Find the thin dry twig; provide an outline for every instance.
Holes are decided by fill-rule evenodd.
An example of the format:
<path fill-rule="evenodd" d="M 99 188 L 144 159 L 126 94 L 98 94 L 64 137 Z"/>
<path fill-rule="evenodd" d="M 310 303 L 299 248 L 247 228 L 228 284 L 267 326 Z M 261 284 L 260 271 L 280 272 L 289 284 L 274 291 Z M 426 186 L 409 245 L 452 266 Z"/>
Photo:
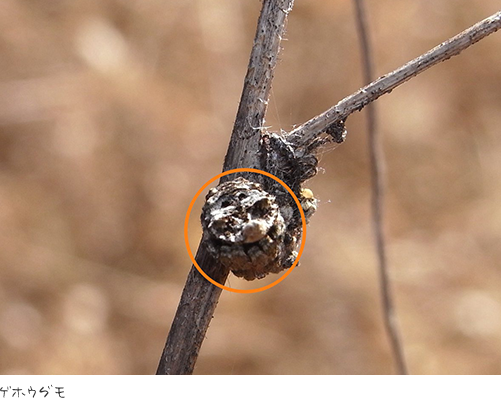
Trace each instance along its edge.
<path fill-rule="evenodd" d="M 369 103 L 366 108 L 368 145 L 370 161 L 372 196 L 371 201 L 374 235 L 375 236 L 381 294 L 385 327 L 389 338 L 398 374 L 408 374 L 408 369 L 405 359 L 403 347 L 398 326 L 389 276 L 385 245 L 385 238 L 383 226 L 384 180 L 384 153 L 377 123 L 376 103 Z M 354 0 L 363 64 L 364 84 L 369 84 L 374 78 L 374 68 L 372 48 L 369 35 L 368 21 L 364 0 Z"/>
<path fill-rule="evenodd" d="M 284 32 L 286 19 L 293 6 L 293 0 L 264 0 L 259 19 L 241 99 L 224 164 L 224 170 L 245 167 L 251 168 L 259 165 L 258 148 L 270 90 L 282 36 Z M 192 374 L 202 343 L 218 302 L 221 290 L 203 277 L 194 266 L 192 266 L 157 369 L 157 374 Z M 202 269 L 217 282 L 224 284 L 228 275 L 228 270 L 217 262 L 208 252 L 202 241 L 197 251 L 196 260 Z"/>
<path fill-rule="evenodd" d="M 466 29 L 456 36 L 448 40 L 390 73 L 381 77 L 347 97 L 331 108 L 292 130 L 289 134 L 288 140 L 298 146 L 303 146 L 313 140 L 331 126 L 344 120 L 352 113 L 363 108 L 383 95 L 390 92 L 398 86 L 429 68 L 458 54 L 465 49 L 501 28 L 501 11 Z"/>

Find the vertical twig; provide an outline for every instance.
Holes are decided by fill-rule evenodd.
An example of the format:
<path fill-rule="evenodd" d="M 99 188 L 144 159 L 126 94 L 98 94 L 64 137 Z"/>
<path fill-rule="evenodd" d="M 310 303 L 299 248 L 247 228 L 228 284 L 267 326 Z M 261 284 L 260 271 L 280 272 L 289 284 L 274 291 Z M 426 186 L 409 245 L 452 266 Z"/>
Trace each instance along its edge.
<path fill-rule="evenodd" d="M 263 3 L 239 106 L 224 164 L 224 171 L 241 167 L 259 167 L 258 149 L 261 131 L 264 121 L 274 70 L 277 60 L 281 39 L 284 33 L 286 19 L 293 6 L 293 0 L 263 0 Z M 157 369 L 157 374 L 192 374 L 198 354 L 222 290 L 209 282 L 192 266 Z M 229 272 L 211 257 L 202 241 L 197 252 L 196 260 L 202 269 L 217 282 L 224 284 Z"/>
<path fill-rule="evenodd" d="M 392 290 L 388 272 L 383 224 L 384 178 L 384 154 L 377 125 L 376 110 L 376 103 L 371 103 L 366 106 L 368 146 L 370 159 L 372 197 L 371 201 L 373 224 L 377 255 L 384 320 L 387 333 L 390 341 L 393 354 L 399 374 L 408 374 L 393 302 Z M 363 64 L 364 84 L 368 84 L 374 79 L 374 70 L 372 50 L 369 37 L 367 16 L 365 10 L 364 0 L 354 0 Z"/>
<path fill-rule="evenodd" d="M 264 0 L 262 9 L 259 19 L 243 90 L 230 142 L 224 163 L 223 172 L 231 169 L 244 167 L 251 168 L 260 168 L 260 160 L 258 155 L 261 130 L 264 124 L 268 101 L 282 37 L 285 31 L 285 24 L 287 16 L 293 6 L 294 0 Z"/>

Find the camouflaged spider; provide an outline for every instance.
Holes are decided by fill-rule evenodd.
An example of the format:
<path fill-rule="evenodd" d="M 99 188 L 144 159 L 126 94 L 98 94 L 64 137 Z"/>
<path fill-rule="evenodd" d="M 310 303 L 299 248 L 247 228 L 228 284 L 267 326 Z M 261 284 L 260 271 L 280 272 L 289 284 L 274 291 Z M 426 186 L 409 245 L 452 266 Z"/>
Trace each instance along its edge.
<path fill-rule="evenodd" d="M 277 181 L 263 176 L 257 176 L 257 182 L 252 182 L 242 177 L 224 183 L 208 192 L 202 212 L 201 219 L 204 235 L 204 241 L 209 252 L 235 275 L 250 280 L 262 278 L 271 273 L 278 273 L 292 266 L 297 255 L 296 248 L 302 233 L 301 215 L 293 198 Z M 302 183 L 316 175 L 318 162 L 315 152 L 322 145 L 333 140 L 337 142 L 344 140 L 344 125 L 336 126 L 326 130 L 328 137 L 317 138 L 306 147 L 298 148 L 277 133 L 267 132 L 262 133 L 260 153 L 261 168 L 277 177 L 290 187 L 298 198 L 307 222 L 317 209 L 317 202 L 311 190 L 300 187 Z"/>

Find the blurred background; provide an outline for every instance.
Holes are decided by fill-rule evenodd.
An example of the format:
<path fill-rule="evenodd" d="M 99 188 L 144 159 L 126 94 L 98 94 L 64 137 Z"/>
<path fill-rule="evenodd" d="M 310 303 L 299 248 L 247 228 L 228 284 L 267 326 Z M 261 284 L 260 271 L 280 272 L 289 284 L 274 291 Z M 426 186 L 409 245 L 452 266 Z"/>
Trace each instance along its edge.
<path fill-rule="evenodd" d="M 240 95 L 261 3 L 256 0 L 1 0 L 0 5 L 0 373 L 71 374 L 154 374 L 190 267 L 183 237 L 183 223 L 188 204 L 198 189 L 221 170 Z M 387 185 L 385 230 L 396 305 L 410 371 L 416 374 L 501 374 L 501 71 L 500 32 L 409 82 L 376 102 L 386 151 Z M 349 134 L 345 144 L 322 155 L 320 174 L 307 183 L 321 203 L 310 223 L 302 262 L 284 282 L 264 292 L 246 295 L 223 292 L 195 369 L 196 374 L 386 374 L 394 371 L 387 338 L 384 332 L 370 216 L 370 192 L 364 112 L 352 115 L 347 122 Z M 266 123 L 273 129 L 292 129 L 361 87 L 360 57 L 352 1 L 295 0 L 277 69 Z M 498 10 L 498 0 L 381 0 L 367 1 L 378 75 L 385 74 Z M 196 228 L 189 239 L 198 241 Z"/>

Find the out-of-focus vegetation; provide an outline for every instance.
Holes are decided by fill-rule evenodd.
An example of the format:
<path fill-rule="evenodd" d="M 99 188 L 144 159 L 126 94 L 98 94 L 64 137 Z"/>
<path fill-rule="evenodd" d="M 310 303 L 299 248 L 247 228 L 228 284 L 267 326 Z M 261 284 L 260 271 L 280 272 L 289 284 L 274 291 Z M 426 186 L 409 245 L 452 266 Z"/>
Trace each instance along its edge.
<path fill-rule="evenodd" d="M 0 373 L 127 374 L 154 373 L 190 266 L 183 239 L 184 216 L 191 198 L 202 184 L 220 172 L 240 95 L 261 2 L 254 0 L 40 0 L 1 0 L 0 5 Z M 398 313 L 411 373 L 501 373 L 501 33 L 497 33 L 445 63 L 434 68 L 376 102 L 387 156 L 386 225 L 390 266 Z M 348 120 L 349 139 L 340 148 L 322 155 L 320 174 L 308 184 L 321 203 L 310 223 L 302 263 L 283 283 L 262 293 L 246 295 L 224 292 L 197 362 L 196 373 L 382 374 L 394 371 L 382 324 L 378 283 L 370 221 L 368 166 L 363 114 L 355 114 Z M 290 18 L 269 107 L 267 126 L 287 130 L 324 110 L 361 86 L 360 61 L 352 5 L 349 1 L 297 0 Z M 378 74 L 388 72 L 497 10 L 499 1 L 439 0 L 368 1 Z"/>

